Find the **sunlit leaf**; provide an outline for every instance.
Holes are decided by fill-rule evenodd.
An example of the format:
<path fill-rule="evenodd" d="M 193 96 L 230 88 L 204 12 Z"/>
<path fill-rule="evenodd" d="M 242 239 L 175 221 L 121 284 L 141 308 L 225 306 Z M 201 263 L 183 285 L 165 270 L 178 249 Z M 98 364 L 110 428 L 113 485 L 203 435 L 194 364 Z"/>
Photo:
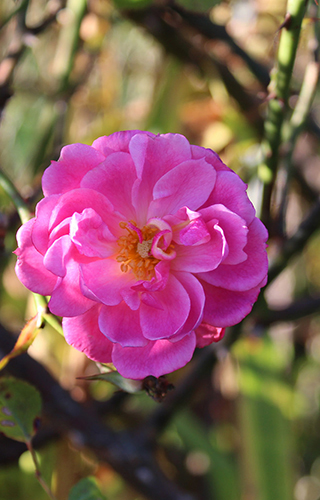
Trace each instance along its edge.
<path fill-rule="evenodd" d="M 32 386 L 26 382 L 21 380 L 9 377 L 0 378 L 0 431 L 8 437 L 19 441 L 28 442 L 35 433 L 37 428 L 41 411 L 41 399 L 37 390 Z"/>
<path fill-rule="evenodd" d="M 42 320 L 41 316 L 38 312 L 32 319 L 28 321 L 24 328 L 22 330 L 17 340 L 13 349 L 5 356 L 0 360 L 0 371 L 4 368 L 11 359 L 21 354 L 26 351 L 33 342 L 36 337 L 39 333 Z"/>
<path fill-rule="evenodd" d="M 97 485 L 96 481 L 94 477 L 88 477 L 81 480 L 74 486 L 70 492 L 68 500 L 106 500 Z"/>

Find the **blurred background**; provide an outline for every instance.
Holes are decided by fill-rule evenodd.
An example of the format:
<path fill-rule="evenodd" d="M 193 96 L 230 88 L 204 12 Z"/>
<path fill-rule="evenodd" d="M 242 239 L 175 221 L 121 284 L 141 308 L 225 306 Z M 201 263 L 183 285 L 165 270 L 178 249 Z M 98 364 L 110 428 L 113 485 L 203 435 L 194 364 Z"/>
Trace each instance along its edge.
<path fill-rule="evenodd" d="M 174 2 L 141 0 L 3 0 L 0 4 L 0 167 L 10 178 L 33 210 L 41 195 L 41 175 L 65 144 L 79 142 L 89 144 L 99 136 L 127 129 L 149 130 L 155 133 L 175 132 L 184 134 L 191 143 L 213 149 L 249 185 L 249 195 L 259 213 L 262 189 L 261 163 L 263 159 L 261 144 L 268 100 L 269 74 L 275 63 L 280 33 L 286 10 L 286 0 L 178 0 Z M 233 340 L 214 357 L 205 358 L 203 372 L 193 371 L 201 362 L 202 351 L 196 354 L 195 361 L 167 378 L 177 387 L 190 376 L 193 381 L 182 403 L 175 405 L 167 422 L 155 436 L 155 454 L 158 465 L 169 480 L 198 500 L 320 500 L 320 231 L 320 214 L 312 219 L 313 226 L 295 253 L 284 254 L 282 263 L 250 316 L 241 326 L 225 335 Z M 96 366 L 80 353 L 69 347 L 58 333 L 46 326 L 29 350 L 31 356 L 42 363 L 79 404 L 96 408 L 108 426 L 116 431 L 128 431 L 133 437 L 141 423 L 150 420 L 166 402 L 159 403 L 143 392 L 134 394 L 119 393 L 113 385 L 100 381 L 90 382 L 77 379 L 97 372 Z M 59 500 L 67 500 L 70 488 L 82 477 L 95 475 L 107 500 L 143 500 L 144 496 L 88 448 L 79 450 L 70 432 L 45 439 L 37 450 L 42 472 Z M 295 143 L 285 216 L 286 232 L 270 226 L 270 261 L 279 254 L 318 201 L 320 190 L 319 138 L 320 134 L 320 100 L 317 92 L 306 125 Z M 0 188 L 0 322 L 6 330 L 17 333 L 34 313 L 33 297 L 15 277 L 15 234 L 20 222 L 10 198 Z M 9 441 L 0 441 L 0 500 L 40 500 L 48 498 L 34 478 L 34 468 L 28 452 L 13 452 Z M 289 100 L 290 109 L 294 109 L 308 63 L 317 61 L 317 41 L 319 25 L 317 5 L 311 1 L 302 27 Z M 49 413 L 44 415 L 44 428 L 54 416 Z M 273 206 L 277 207 L 277 194 L 275 190 Z M 280 174 L 276 184 L 281 192 Z M 174 401 L 174 390 L 167 397 Z M 285 140 L 282 155 L 287 153 Z"/>

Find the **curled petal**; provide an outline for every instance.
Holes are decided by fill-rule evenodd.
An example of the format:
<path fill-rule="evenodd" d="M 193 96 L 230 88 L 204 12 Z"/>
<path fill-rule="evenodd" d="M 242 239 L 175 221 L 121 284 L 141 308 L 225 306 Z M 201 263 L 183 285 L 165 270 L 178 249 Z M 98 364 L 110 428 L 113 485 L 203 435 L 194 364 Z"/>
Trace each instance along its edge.
<path fill-rule="evenodd" d="M 108 340 L 101 332 L 98 325 L 98 320 L 101 304 L 95 305 L 85 313 L 71 318 L 67 317 L 63 318 L 62 326 L 66 340 L 69 344 L 85 354 L 86 356 L 95 361 L 103 363 L 108 363 L 112 362 L 112 355 L 113 343 Z"/>
<path fill-rule="evenodd" d="M 177 335 L 170 340 L 175 341 L 175 339 L 188 333 L 196 328 L 202 320 L 204 306 L 205 304 L 205 296 L 203 288 L 198 279 L 193 276 L 192 274 L 183 272 L 175 272 L 174 275 L 184 287 L 190 299 L 190 310 L 189 315 L 186 321 L 182 327 L 179 331 Z"/>
<path fill-rule="evenodd" d="M 50 234 L 49 229 L 49 223 L 51 215 L 53 210 L 56 206 L 61 195 L 53 195 L 48 197 L 41 200 L 37 205 L 35 215 L 36 215 L 34 224 L 32 232 L 32 242 L 36 248 L 40 253 L 45 254 L 49 244 L 49 238 Z"/>
<path fill-rule="evenodd" d="M 226 328 L 216 327 L 212 326 L 206 323 L 201 323 L 203 324 L 199 325 L 195 332 L 196 333 L 197 345 L 198 348 L 202 348 L 211 344 L 219 341 L 223 339 L 225 332 Z"/>
<path fill-rule="evenodd" d="M 259 285 L 262 280 L 266 277 L 268 269 L 268 262 L 265 242 L 268 236 L 266 229 L 259 219 L 255 218 L 253 222 L 250 224 L 247 239 L 247 245 L 243 248 L 248 258 L 244 261 L 236 265 L 229 265 L 222 263 L 216 270 L 206 273 L 199 273 L 199 277 L 210 284 L 230 290 L 239 291 L 249 290 Z"/>
<path fill-rule="evenodd" d="M 18 257 L 15 270 L 19 279 L 29 290 L 42 295 L 50 295 L 55 287 L 57 281 L 57 277 L 45 268 L 43 262 L 43 256 L 35 248 L 32 241 L 32 231 L 35 223 L 35 219 L 31 219 L 18 230 L 17 236 L 17 240 L 19 247 L 15 252 Z"/>
<path fill-rule="evenodd" d="M 172 372 L 182 367 L 189 362 L 193 354 L 196 343 L 196 339 L 193 331 L 178 342 L 173 343 L 168 340 L 163 340 L 151 341 L 144 347 L 122 347 L 118 344 L 114 345 L 112 356 L 113 363 L 122 376 L 132 379 L 142 379 L 150 375 L 156 377 Z"/>
<path fill-rule="evenodd" d="M 96 257 L 105 258 L 115 253 L 116 245 L 116 238 L 110 231 L 99 215 L 92 208 L 87 208 L 80 214 L 76 212 L 73 215 L 70 222 L 70 238 L 80 253 L 89 257 Z"/>

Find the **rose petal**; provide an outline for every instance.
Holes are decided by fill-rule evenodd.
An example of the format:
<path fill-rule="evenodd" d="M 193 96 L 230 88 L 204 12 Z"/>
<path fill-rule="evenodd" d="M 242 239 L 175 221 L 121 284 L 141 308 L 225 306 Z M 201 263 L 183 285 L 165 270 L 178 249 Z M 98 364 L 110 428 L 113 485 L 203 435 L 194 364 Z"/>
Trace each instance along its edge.
<path fill-rule="evenodd" d="M 175 214 L 182 206 L 188 206 L 189 209 L 194 210 L 203 205 L 209 196 L 215 184 L 216 172 L 205 160 L 190 160 L 180 164 L 162 176 L 155 185 L 153 191 L 153 200 L 150 204 L 148 211 L 148 218 L 153 217 L 162 217 L 168 214 Z"/>
<path fill-rule="evenodd" d="M 142 303 L 140 307 L 140 321 L 143 334 L 146 338 L 153 340 L 170 337 L 176 333 L 184 324 L 189 316 L 190 308 L 190 299 L 185 289 L 179 281 L 173 275 L 169 275 L 167 284 L 165 289 L 154 292 L 147 292 L 141 296 Z M 152 307 L 152 305 L 147 305 L 147 301 L 150 296 L 156 303 L 158 307 Z"/>
<path fill-rule="evenodd" d="M 53 291 L 48 305 L 51 312 L 59 316 L 73 317 L 84 313 L 93 306 L 95 302 L 84 296 L 80 288 L 80 279 L 79 264 L 70 258 L 68 261 L 66 268 L 66 274 L 63 278 L 59 278 Z"/>
<path fill-rule="evenodd" d="M 217 268 L 228 252 L 228 247 L 222 230 L 218 225 L 216 219 L 207 223 L 206 226 L 211 236 L 211 240 L 201 245 L 189 246 L 175 245 L 175 249 L 177 257 L 173 260 L 171 265 L 172 269 L 179 271 L 196 272 L 206 272 Z"/>
<path fill-rule="evenodd" d="M 259 294 L 260 286 L 254 288 L 248 291 L 238 292 L 227 290 L 221 287 L 216 287 L 202 281 L 202 285 L 206 296 L 206 301 L 204 309 L 203 322 L 220 327 L 225 327 L 234 325 L 238 323 L 246 316 L 250 313 L 251 309 Z"/>
<path fill-rule="evenodd" d="M 179 281 L 187 292 L 190 299 L 190 310 L 188 318 L 179 332 L 178 335 L 185 334 L 195 329 L 201 321 L 202 319 L 205 302 L 205 296 L 202 285 L 200 284 L 199 280 L 189 273 L 181 272 L 175 272 L 174 275 Z M 170 340 L 174 341 L 174 337 Z"/>
<path fill-rule="evenodd" d="M 147 345 L 148 341 L 143 335 L 140 324 L 140 317 L 139 310 L 133 311 L 122 301 L 118 306 L 102 306 L 99 318 L 99 327 L 103 334 L 112 342 L 119 344 L 123 347 L 139 347 Z"/>
<path fill-rule="evenodd" d="M 190 145 L 186 138 L 178 134 L 168 134 L 151 137 L 145 134 L 137 134 L 130 140 L 129 150 L 135 165 L 138 179 L 134 184 L 132 192 L 132 201 L 137 213 L 138 220 L 136 221 L 139 225 L 144 223 L 148 219 L 147 214 L 149 205 L 153 198 L 153 192 L 154 186 L 158 180 L 169 171 L 181 163 L 191 158 Z M 157 217 L 158 213 L 153 215 Z"/>
<path fill-rule="evenodd" d="M 230 172 L 234 173 L 230 170 L 230 168 L 225 165 L 220 158 L 217 153 L 209 149 L 204 148 L 199 146 L 192 145 L 191 148 L 192 158 L 197 159 L 203 158 L 207 161 L 206 162 L 212 165 L 216 171 L 221 171 L 221 170 Z"/>
<path fill-rule="evenodd" d="M 57 277 L 50 272 L 44 267 L 43 260 L 43 256 L 35 248 L 32 241 L 32 231 L 35 223 L 35 219 L 31 219 L 20 228 L 17 233 L 17 240 L 19 247 L 15 252 L 18 257 L 15 269 L 19 280 L 23 283 L 25 287 L 34 292 L 43 295 L 50 295 L 54 289 L 57 279 Z"/>
<path fill-rule="evenodd" d="M 247 237 L 248 229 L 244 220 L 236 214 L 227 209 L 224 205 L 219 204 L 200 210 L 203 217 L 206 222 L 213 219 L 218 220 L 218 224 L 222 229 L 227 242 L 229 251 L 223 262 L 225 264 L 229 264 L 234 265 L 243 262 L 247 259 L 247 253 L 244 252 L 243 249 L 247 243 Z"/>
<path fill-rule="evenodd" d="M 84 144 L 74 144 L 63 147 L 58 162 L 53 161 L 43 174 L 42 183 L 43 192 L 45 196 L 64 193 L 79 187 L 83 177 L 87 172 L 95 167 L 105 159 L 104 155 L 92 147 Z"/>
<path fill-rule="evenodd" d="M 102 163 L 96 168 L 90 171 L 84 177 L 81 183 L 81 187 L 86 188 L 93 189 L 106 196 L 113 205 L 117 211 L 121 213 L 127 220 L 135 220 L 136 216 L 135 211 L 132 205 L 131 198 L 132 186 L 137 177 L 135 168 L 131 156 L 127 153 L 120 152 L 113 153 Z"/>
<path fill-rule="evenodd" d="M 190 360 L 194 352 L 196 341 L 194 332 L 192 332 L 176 343 L 172 343 L 167 340 L 158 340 L 154 342 L 149 342 L 147 346 L 134 348 L 130 347 L 121 347 L 118 343 L 113 347 L 112 359 L 114 364 L 122 376 L 132 379 L 142 379 L 150 375 L 156 377 L 172 372 L 186 365 Z"/>
<path fill-rule="evenodd" d="M 207 273 L 199 273 L 199 277 L 210 284 L 231 290 L 238 291 L 242 291 L 249 290 L 257 286 L 266 276 L 268 269 L 268 262 L 265 242 L 268 236 L 266 229 L 259 219 L 255 218 L 253 222 L 250 224 L 247 238 L 248 240 L 244 250 L 248 257 L 246 261 L 236 265 L 225 265 L 224 262 L 215 270 Z"/>
<path fill-rule="evenodd" d="M 112 356 L 113 343 L 108 340 L 101 332 L 98 325 L 98 318 L 101 307 L 100 303 L 99 305 L 95 305 L 84 314 L 70 318 L 63 318 L 62 324 L 65 337 L 68 344 L 74 347 L 85 354 L 86 356 L 95 361 L 103 363 L 108 363 L 112 362 Z"/>
<path fill-rule="evenodd" d="M 197 341 L 197 347 L 202 348 L 211 344 L 214 342 L 217 342 L 223 339 L 226 329 L 224 328 L 215 327 L 205 323 L 203 323 L 195 330 Z"/>
<path fill-rule="evenodd" d="M 44 255 L 47 250 L 49 242 L 49 223 L 52 212 L 56 206 L 61 195 L 53 195 L 43 199 L 37 204 L 35 215 L 36 215 L 34 226 L 32 232 L 32 241 L 37 250 Z"/>
<path fill-rule="evenodd" d="M 116 132 L 108 136 L 103 136 L 97 139 L 92 143 L 92 147 L 101 152 L 105 157 L 109 156 L 112 152 L 129 152 L 129 145 L 131 138 L 137 134 L 141 134 L 141 130 L 131 130 L 125 131 Z M 145 134 L 154 137 L 153 133 L 147 132 L 142 132 Z"/>
<path fill-rule="evenodd" d="M 246 193 L 247 186 L 233 171 L 221 171 L 217 173 L 215 186 L 211 194 L 201 208 L 205 208 L 217 204 L 222 204 L 232 212 L 234 212 L 246 221 L 247 226 L 251 223 L 255 216 L 255 210 Z"/>

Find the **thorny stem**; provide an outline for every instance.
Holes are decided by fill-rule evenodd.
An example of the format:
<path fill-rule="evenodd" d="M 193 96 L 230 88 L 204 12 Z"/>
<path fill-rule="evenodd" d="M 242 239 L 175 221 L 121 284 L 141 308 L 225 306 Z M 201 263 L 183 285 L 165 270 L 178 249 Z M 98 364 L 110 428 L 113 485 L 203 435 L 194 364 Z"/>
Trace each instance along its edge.
<path fill-rule="evenodd" d="M 268 109 L 268 113 L 265 124 L 264 162 L 259 169 L 259 175 L 264 184 L 264 189 L 261 212 L 263 221 L 269 226 L 270 208 L 271 195 L 278 163 L 279 153 L 279 149 L 282 137 L 282 127 L 287 108 L 288 101 L 290 90 L 290 83 L 299 40 L 300 31 L 307 4 L 307 0 L 288 0 L 287 14 L 284 22 L 281 27 L 281 31 L 276 68 L 274 75 L 273 82 L 274 87 L 271 91 Z"/>
<path fill-rule="evenodd" d="M 37 456 L 33 448 L 31 441 L 26 441 L 26 444 L 29 451 L 31 455 L 35 468 L 35 475 L 38 481 L 51 500 L 57 500 L 50 488 L 42 476 Z"/>

